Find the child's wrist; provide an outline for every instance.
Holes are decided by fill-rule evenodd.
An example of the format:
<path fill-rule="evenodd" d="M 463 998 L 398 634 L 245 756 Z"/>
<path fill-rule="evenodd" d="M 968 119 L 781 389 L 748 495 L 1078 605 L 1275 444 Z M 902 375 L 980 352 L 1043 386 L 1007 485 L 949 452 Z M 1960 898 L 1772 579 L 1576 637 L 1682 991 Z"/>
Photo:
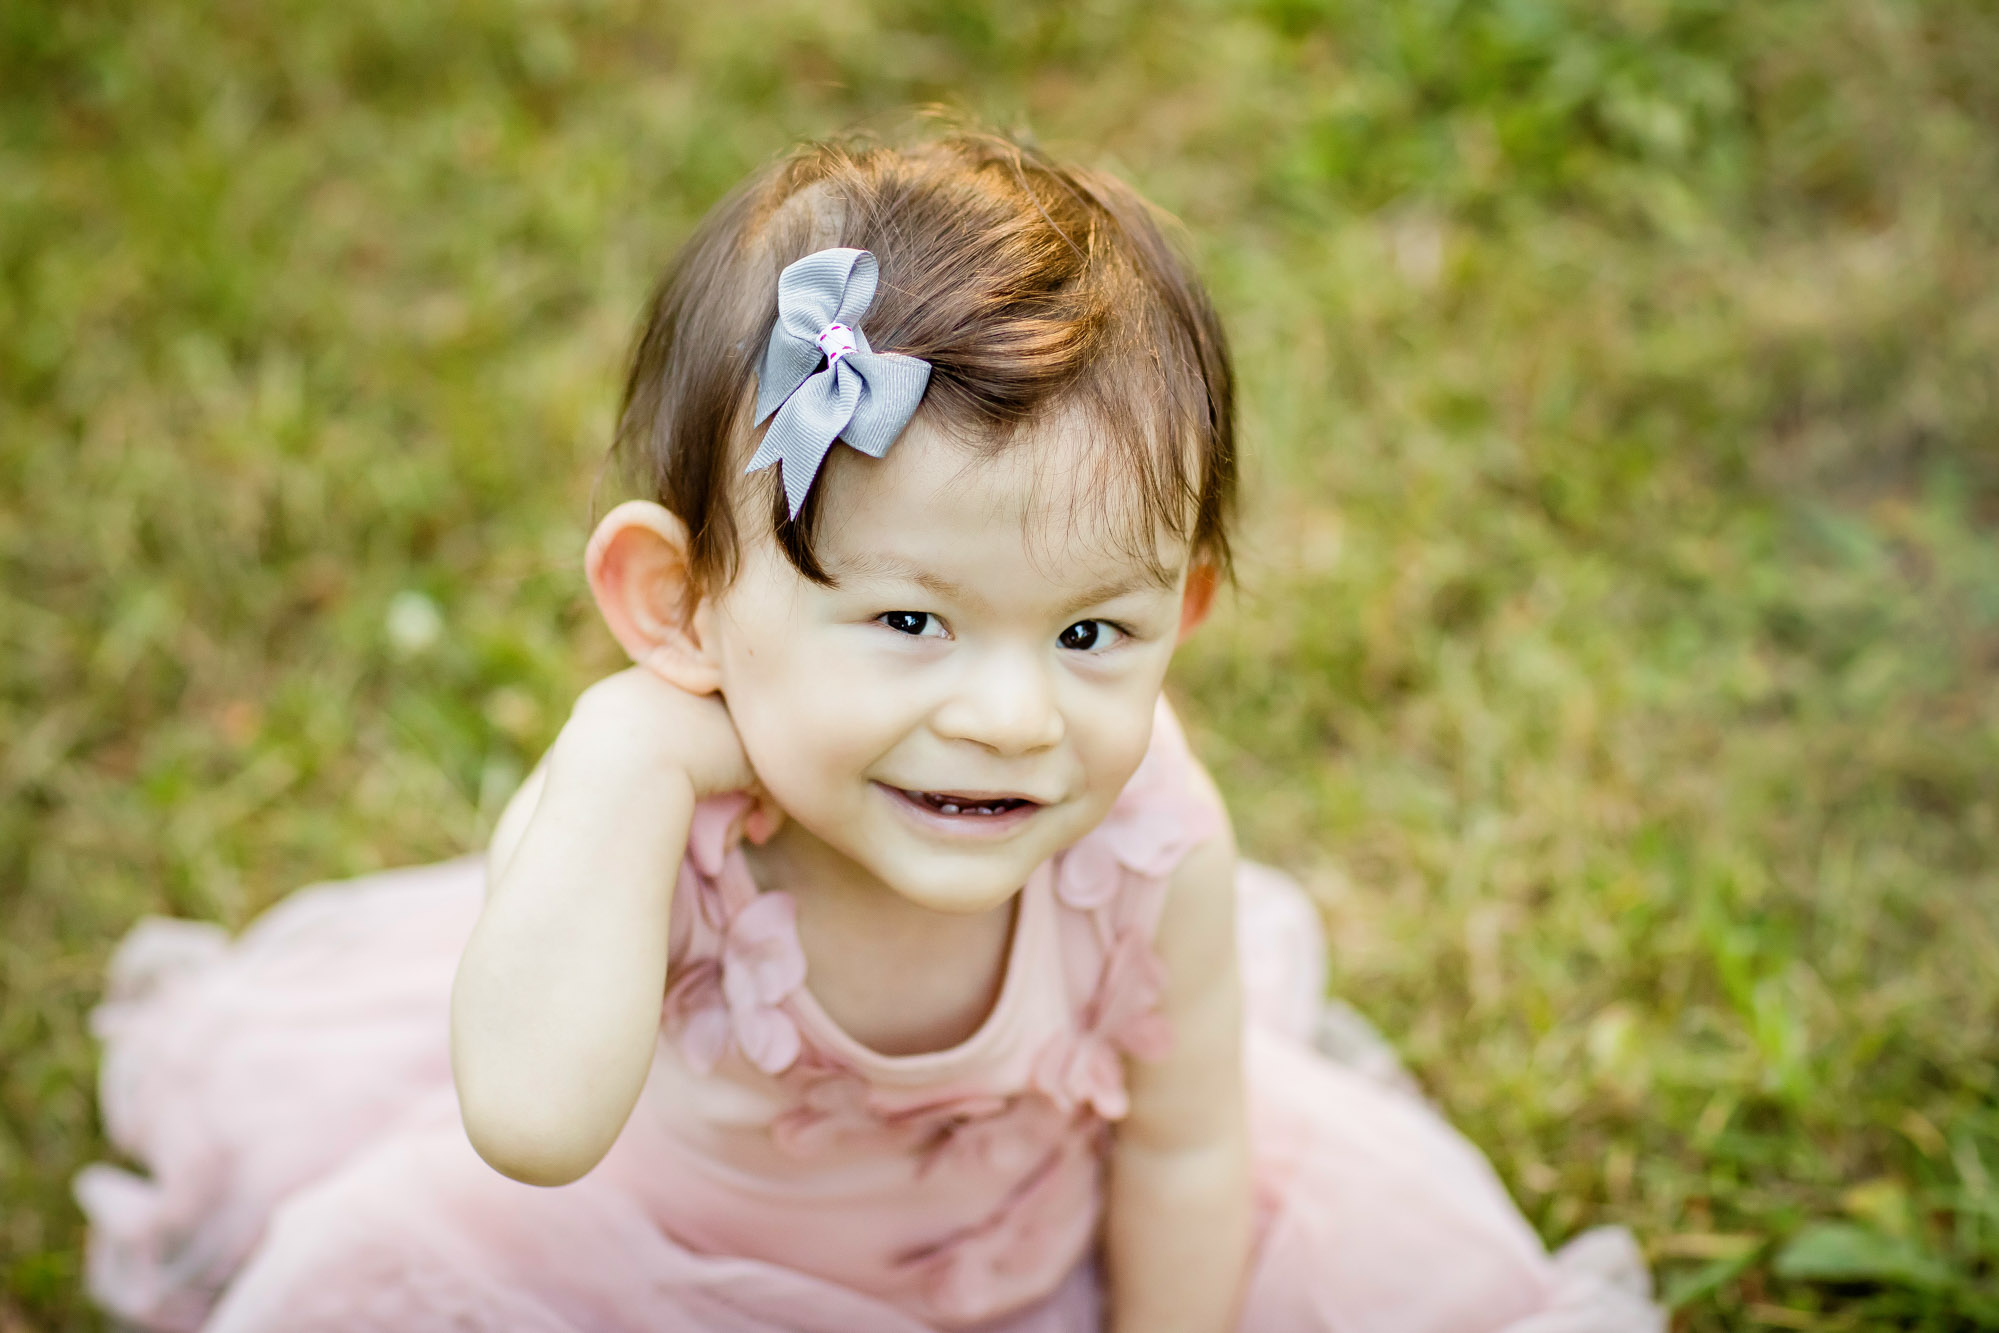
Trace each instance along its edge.
<path fill-rule="evenodd" d="M 691 764 L 651 728 L 636 725 L 608 700 L 591 701 L 587 690 L 556 738 L 552 751 L 553 768 L 621 785 L 632 783 L 684 785 L 692 792 Z"/>

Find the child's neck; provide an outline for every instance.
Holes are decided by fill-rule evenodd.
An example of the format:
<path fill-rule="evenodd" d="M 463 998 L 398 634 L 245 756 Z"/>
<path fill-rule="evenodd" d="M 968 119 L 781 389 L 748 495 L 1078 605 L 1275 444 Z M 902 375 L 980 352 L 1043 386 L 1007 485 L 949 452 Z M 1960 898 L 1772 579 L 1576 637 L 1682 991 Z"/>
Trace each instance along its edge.
<path fill-rule="evenodd" d="M 752 874 L 761 890 L 789 892 L 797 906 L 799 939 L 807 960 L 809 990 L 831 1019 L 856 1040 L 884 1055 L 903 1055 L 948 1048 L 975 1033 L 991 1009 L 1003 984 L 1018 894 L 991 910 L 970 914 L 943 913 L 916 904 L 794 822 L 787 822 L 769 842 L 744 848 Z"/>

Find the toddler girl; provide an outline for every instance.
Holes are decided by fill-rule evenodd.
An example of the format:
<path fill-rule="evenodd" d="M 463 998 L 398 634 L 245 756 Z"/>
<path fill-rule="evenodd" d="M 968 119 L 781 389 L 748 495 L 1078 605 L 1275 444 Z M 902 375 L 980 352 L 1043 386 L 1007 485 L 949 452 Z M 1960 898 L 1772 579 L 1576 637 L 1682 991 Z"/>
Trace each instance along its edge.
<path fill-rule="evenodd" d="M 94 1294 L 120 1318 L 146 1329 L 772 1333 L 1219 1333 L 1659 1330 L 1641 1266 L 1623 1233 L 1597 1233 L 1550 1259 L 1479 1155 L 1411 1094 L 1332 1063 L 1311 1048 L 1323 979 L 1318 927 L 1295 885 L 1237 860 L 1222 805 L 1160 696 L 1168 661 L 1225 576 L 1236 460 L 1230 362 L 1206 294 L 1141 200 L 1116 181 L 972 134 L 901 150 L 821 145 L 751 179 L 706 219 L 657 293 L 631 366 L 618 444 L 649 495 L 606 516 L 585 554 L 592 594 L 635 666 L 592 686 L 501 821 L 487 856 L 297 894 L 229 947 L 209 927 L 147 922 L 122 946 L 101 1018 L 105 1123 L 152 1178 L 96 1166 L 81 1177 Z"/>

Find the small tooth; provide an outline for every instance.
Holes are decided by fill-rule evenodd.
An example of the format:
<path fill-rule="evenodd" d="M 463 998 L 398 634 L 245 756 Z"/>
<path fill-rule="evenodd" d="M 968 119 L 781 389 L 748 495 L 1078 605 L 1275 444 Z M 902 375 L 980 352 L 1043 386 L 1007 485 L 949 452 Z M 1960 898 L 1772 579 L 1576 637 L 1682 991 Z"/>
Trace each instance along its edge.
<path fill-rule="evenodd" d="M 949 802 L 941 803 L 940 808 L 941 812 L 954 815 L 962 812 L 957 804 Z"/>

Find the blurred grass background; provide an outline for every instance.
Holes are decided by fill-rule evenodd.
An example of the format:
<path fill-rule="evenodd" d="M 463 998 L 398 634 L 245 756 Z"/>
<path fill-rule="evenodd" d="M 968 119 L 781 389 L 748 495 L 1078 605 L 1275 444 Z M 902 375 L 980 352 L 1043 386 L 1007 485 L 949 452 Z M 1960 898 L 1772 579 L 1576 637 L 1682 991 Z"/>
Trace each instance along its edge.
<path fill-rule="evenodd" d="M 85 1019 L 114 939 L 144 911 L 244 922 L 295 885 L 473 848 L 582 685 L 617 663 L 584 600 L 578 558 L 630 323 L 656 270 L 709 202 L 789 141 L 945 101 L 1119 171 L 1186 220 L 1236 340 L 1253 454 L 1242 594 L 1176 667 L 1178 694 L 1255 855 L 1301 869 L 1330 915 L 1339 989 L 1378 1021 L 1552 1240 L 1608 1220 L 1636 1227 L 1687 1330 L 1999 1327 L 1999 549 L 1999 10 L 1981 0 L 1081 0 L 881 0 L 871 6 L 543 0 L 30 4 L 0 8 L 0 1331 L 87 1329 L 70 1174 L 101 1152 Z"/>

